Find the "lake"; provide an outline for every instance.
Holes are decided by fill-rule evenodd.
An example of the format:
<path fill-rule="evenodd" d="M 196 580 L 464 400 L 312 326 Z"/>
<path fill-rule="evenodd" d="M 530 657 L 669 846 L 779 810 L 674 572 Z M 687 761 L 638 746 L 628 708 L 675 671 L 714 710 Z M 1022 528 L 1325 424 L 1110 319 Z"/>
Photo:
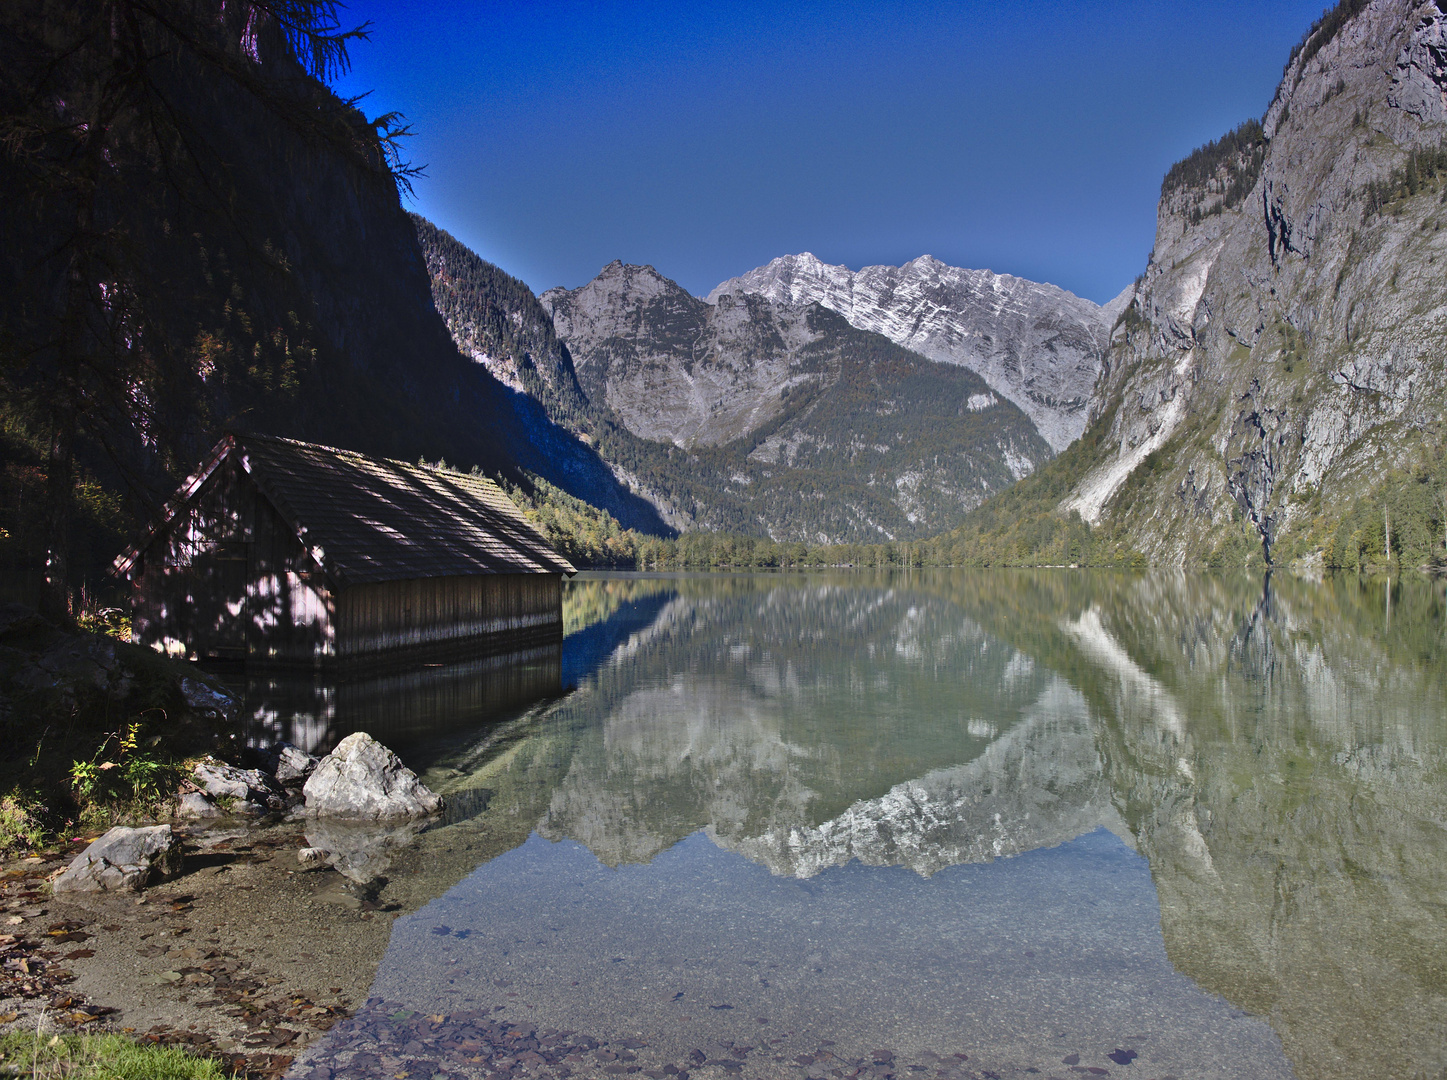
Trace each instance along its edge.
<path fill-rule="evenodd" d="M 452 804 L 444 824 L 377 842 L 349 866 L 358 884 L 386 885 L 389 845 L 416 845 L 434 901 L 397 919 L 368 1004 L 295 1063 L 295 1077 L 425 1076 L 914 1078 L 1015 1077 L 1439 1077 L 1447 1074 L 1447 737 L 1443 582 L 1428 578 L 1303 580 L 1065 571 L 914 571 L 765 575 L 581 575 L 566 586 L 562 655 L 527 655 L 511 668 L 486 662 L 389 684 L 386 693 L 326 692 L 326 715 L 258 706 L 258 717 L 325 740 L 388 715 L 402 755 Z"/>

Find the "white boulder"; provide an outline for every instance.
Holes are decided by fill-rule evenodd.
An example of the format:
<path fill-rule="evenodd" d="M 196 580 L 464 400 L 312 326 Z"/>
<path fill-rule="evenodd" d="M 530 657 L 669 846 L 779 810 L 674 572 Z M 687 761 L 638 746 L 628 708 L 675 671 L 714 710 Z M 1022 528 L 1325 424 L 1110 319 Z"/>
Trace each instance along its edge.
<path fill-rule="evenodd" d="M 441 812 L 443 799 L 424 785 L 391 751 L 363 731 L 345 737 L 316 767 L 303 789 L 307 816 L 347 818 L 357 820 L 392 820 L 424 817 Z"/>

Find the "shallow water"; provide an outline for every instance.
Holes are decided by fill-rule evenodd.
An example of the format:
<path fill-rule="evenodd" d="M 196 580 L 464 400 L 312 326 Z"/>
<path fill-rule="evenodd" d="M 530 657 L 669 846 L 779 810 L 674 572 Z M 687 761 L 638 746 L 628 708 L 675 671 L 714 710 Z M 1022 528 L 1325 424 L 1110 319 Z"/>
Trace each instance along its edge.
<path fill-rule="evenodd" d="M 560 697 L 488 691 L 494 668 L 463 677 L 455 716 L 428 697 L 432 727 L 412 727 L 406 755 L 428 782 L 468 809 L 436 834 L 515 836 L 482 866 L 437 860 L 437 900 L 397 921 L 367 1009 L 297 1063 L 297 1075 L 546 1075 L 845 1076 L 1438 1077 L 1447 1072 L 1447 735 L 1443 690 L 1444 600 L 1441 583 L 1222 579 L 1049 572 L 918 572 L 898 574 L 585 576 L 568 585 Z"/>

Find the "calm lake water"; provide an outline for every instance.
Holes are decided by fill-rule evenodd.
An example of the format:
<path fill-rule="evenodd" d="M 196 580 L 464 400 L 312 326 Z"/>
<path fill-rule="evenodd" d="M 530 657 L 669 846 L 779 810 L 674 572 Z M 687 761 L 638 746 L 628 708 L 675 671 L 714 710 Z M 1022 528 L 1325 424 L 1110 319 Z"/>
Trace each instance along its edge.
<path fill-rule="evenodd" d="M 566 587 L 563 653 L 440 671 L 377 691 L 406 757 L 455 806 L 448 823 L 420 836 L 437 899 L 397 921 L 367 1008 L 297 1063 L 296 1075 L 426 1075 L 900 1077 L 1441 1077 L 1447 1074 L 1447 736 L 1443 584 L 1430 579 L 1301 581 L 1051 572 L 912 571 L 893 574 L 582 576 Z M 369 722 L 367 694 L 337 690 L 318 709 L 259 707 L 260 722 L 313 732 L 313 745 Z"/>

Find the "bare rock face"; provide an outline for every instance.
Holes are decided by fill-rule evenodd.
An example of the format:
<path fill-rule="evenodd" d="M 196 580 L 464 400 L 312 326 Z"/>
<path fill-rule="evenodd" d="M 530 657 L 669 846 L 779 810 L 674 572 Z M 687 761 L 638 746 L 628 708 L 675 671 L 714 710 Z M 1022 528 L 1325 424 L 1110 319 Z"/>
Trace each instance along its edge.
<path fill-rule="evenodd" d="M 711 307 L 653 269 L 614 262 L 584 287 L 571 291 L 552 289 L 539 299 L 553 317 L 555 331 L 571 350 L 580 383 L 590 398 L 603 400 L 635 435 L 684 447 L 723 445 L 773 421 L 785 408 L 784 390 L 803 377 L 803 350 L 821 340 L 802 311 L 779 311 L 760 301 Z"/>
<path fill-rule="evenodd" d="M 1102 307 L 1059 288 L 985 270 L 958 269 L 926 255 L 901 266 L 869 266 L 855 273 L 845 266 L 828 265 L 808 252 L 784 257 L 718 285 L 707 297 L 712 304 L 729 295 L 757 295 L 788 308 L 817 303 L 842 315 L 852 326 L 879 334 L 935 361 L 963 365 L 981 376 L 991 388 L 1023 410 L 1056 453 L 1078 438 L 1085 426 L 1090 396 L 1101 368 L 1111 326 L 1118 311 L 1112 306 Z"/>
<path fill-rule="evenodd" d="M 345 737 L 328 756 L 322 759 L 304 786 L 306 812 L 309 816 L 344 818 L 358 820 L 393 820 L 425 817 L 442 811 L 442 798 L 423 785 L 412 771 L 404 766 L 394 753 L 363 731 Z"/>
<path fill-rule="evenodd" d="M 706 303 L 649 267 L 614 263 L 578 290 L 550 290 L 539 299 L 572 357 L 579 382 L 588 398 L 639 440 L 630 468 L 645 465 L 647 484 L 689 506 L 693 527 L 764 532 L 777 541 L 850 542 L 921 538 L 947 530 L 991 493 L 1008 487 L 1053 456 L 1028 417 L 964 365 L 939 363 L 850 322 L 820 303 L 777 303 L 765 296 L 739 291 Z"/>
<path fill-rule="evenodd" d="M 1436 159 L 1447 137 L 1447 17 L 1436 2 L 1373 0 L 1318 23 L 1292 57 L 1260 125 L 1239 149 L 1203 148 L 1171 172 L 1163 186 L 1154 251 L 1124 317 L 1091 406 L 1093 449 L 1074 458 L 1062 509 L 1121 531 L 1135 549 L 1164 565 L 1210 562 L 1249 542 L 1258 561 L 1318 560 L 1356 503 L 1378 498 L 1395 470 L 1414 470 L 1438 452 L 1447 385 L 1441 354 L 1447 335 L 1447 238 L 1443 202 L 1447 179 Z"/>
<path fill-rule="evenodd" d="M 54 892 L 85 891 L 140 890 L 156 881 L 173 878 L 181 872 L 183 859 L 180 839 L 174 835 L 169 824 L 140 828 L 114 827 L 90 845 L 53 884 Z"/>

